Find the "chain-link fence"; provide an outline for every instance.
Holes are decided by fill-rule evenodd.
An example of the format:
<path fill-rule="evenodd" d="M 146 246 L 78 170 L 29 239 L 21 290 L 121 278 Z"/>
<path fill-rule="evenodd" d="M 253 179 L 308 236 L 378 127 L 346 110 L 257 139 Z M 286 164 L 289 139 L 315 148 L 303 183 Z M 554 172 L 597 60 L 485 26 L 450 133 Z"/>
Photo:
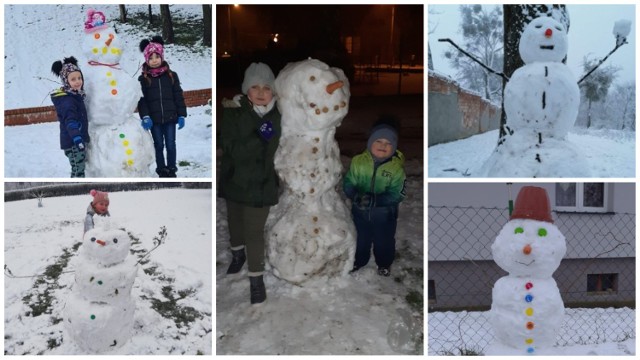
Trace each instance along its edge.
<path fill-rule="evenodd" d="M 493 284 L 500 278 L 508 274 L 493 261 L 491 246 L 502 227 L 508 222 L 508 210 L 502 208 L 444 207 L 428 207 L 428 247 L 429 355 L 482 353 L 493 340 L 493 332 L 488 320 Z M 635 337 L 635 214 L 615 213 L 602 214 L 554 212 L 555 224 L 566 238 L 567 253 L 553 276 L 557 283 L 566 308 L 565 320 L 557 339 L 557 346 L 618 342 Z"/>

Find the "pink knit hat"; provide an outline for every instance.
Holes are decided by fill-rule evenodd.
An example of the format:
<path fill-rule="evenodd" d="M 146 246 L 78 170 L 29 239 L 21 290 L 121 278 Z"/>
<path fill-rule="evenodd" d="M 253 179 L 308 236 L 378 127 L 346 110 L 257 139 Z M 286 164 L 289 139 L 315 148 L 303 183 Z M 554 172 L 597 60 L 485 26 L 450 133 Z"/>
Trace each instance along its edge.
<path fill-rule="evenodd" d="M 89 33 L 103 29 L 108 27 L 104 13 L 97 11 L 93 9 L 89 9 L 87 12 L 87 19 L 84 24 L 85 33 Z"/>
<path fill-rule="evenodd" d="M 106 192 L 101 192 L 93 189 L 90 191 L 90 195 L 92 195 L 94 199 L 91 204 L 95 204 L 102 201 L 106 203 L 108 206 L 109 202 L 108 193 Z"/>
<path fill-rule="evenodd" d="M 163 51 L 164 53 L 163 45 L 159 43 L 155 42 L 149 42 L 149 43 L 145 48 L 143 52 L 146 64 L 147 63 L 148 63 L 150 57 L 153 53 L 157 53 L 160 57 L 163 62 L 164 60 Z"/>

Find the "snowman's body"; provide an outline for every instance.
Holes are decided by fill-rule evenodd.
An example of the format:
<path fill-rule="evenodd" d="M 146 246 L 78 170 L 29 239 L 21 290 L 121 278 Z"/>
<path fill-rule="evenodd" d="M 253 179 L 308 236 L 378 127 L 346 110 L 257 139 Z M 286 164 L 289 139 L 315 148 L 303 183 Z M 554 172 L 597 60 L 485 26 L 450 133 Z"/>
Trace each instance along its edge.
<path fill-rule="evenodd" d="M 339 149 L 334 137 L 336 129 L 348 112 L 349 92 L 348 80 L 340 69 L 332 68 L 317 60 L 309 60 L 289 64 L 281 71 L 276 80 L 276 89 L 279 109 L 282 115 L 282 133 L 278 150 L 275 155 L 275 167 L 284 188 L 277 205 L 273 207 L 267 220 L 268 258 L 276 276 L 294 283 L 301 283 L 314 277 L 325 276 L 329 277 L 347 273 L 352 263 L 355 250 L 355 229 L 348 209 L 336 190 L 342 168 Z"/>
<path fill-rule="evenodd" d="M 530 219 L 515 218 L 509 221 L 499 233 L 492 247 L 493 257 L 497 264 L 510 274 L 496 281 L 492 294 L 492 305 L 490 313 L 490 320 L 494 329 L 497 344 L 513 350 L 513 354 L 532 354 L 551 347 L 555 344 L 557 332 L 563 323 L 564 307 L 555 281 L 551 276 L 558 267 L 566 251 L 565 239 L 556 226 L 549 222 Z"/>
<path fill-rule="evenodd" d="M 580 94 L 576 79 L 568 67 L 562 61 L 567 52 L 567 38 L 564 26 L 551 18 L 544 17 L 533 20 L 525 29 L 520 40 L 519 51 L 525 65 L 515 71 L 505 87 L 504 96 L 504 105 L 509 133 L 484 165 L 485 176 L 498 177 L 586 177 L 590 175 L 586 161 L 578 151 L 567 139 L 568 132 L 573 126 L 577 117 L 580 100 Z"/>
<path fill-rule="evenodd" d="M 105 25 L 92 29 L 84 35 L 83 49 L 88 61 L 83 67 L 84 83 L 91 141 L 88 147 L 87 154 L 86 172 L 88 177 L 147 177 L 151 174 L 150 167 L 153 163 L 155 154 L 151 135 L 140 126 L 139 118 L 134 113 L 142 94 L 139 82 L 121 68 L 120 61 L 123 49 L 115 31 L 109 27 Z"/>
<path fill-rule="evenodd" d="M 133 326 L 135 307 L 135 302 L 131 296 L 131 290 L 136 277 L 138 267 L 134 258 L 129 256 L 130 238 L 124 231 L 111 229 L 109 222 L 93 217 L 97 227 L 86 232 L 79 256 L 74 260 L 75 282 L 72 294 L 68 298 L 64 309 L 65 327 L 70 337 L 80 348 L 91 353 L 104 353 L 122 346 L 130 337 Z"/>

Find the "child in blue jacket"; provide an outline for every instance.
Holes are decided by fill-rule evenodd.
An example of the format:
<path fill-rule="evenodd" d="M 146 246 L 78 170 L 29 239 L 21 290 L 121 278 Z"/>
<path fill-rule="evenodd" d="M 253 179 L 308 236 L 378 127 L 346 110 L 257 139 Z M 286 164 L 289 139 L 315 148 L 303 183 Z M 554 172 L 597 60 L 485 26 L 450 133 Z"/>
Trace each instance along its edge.
<path fill-rule="evenodd" d="M 77 64 L 77 60 L 73 57 L 68 57 L 61 61 L 54 62 L 51 69 L 53 73 L 61 78 L 63 86 L 55 91 L 51 94 L 51 99 L 55 107 L 59 123 L 60 133 L 60 146 L 69 160 L 71 167 L 71 177 L 85 177 L 85 152 L 86 146 L 90 141 L 88 130 L 88 124 L 87 111 L 84 103 L 85 93 L 83 87 L 83 76 L 81 71 Z"/>

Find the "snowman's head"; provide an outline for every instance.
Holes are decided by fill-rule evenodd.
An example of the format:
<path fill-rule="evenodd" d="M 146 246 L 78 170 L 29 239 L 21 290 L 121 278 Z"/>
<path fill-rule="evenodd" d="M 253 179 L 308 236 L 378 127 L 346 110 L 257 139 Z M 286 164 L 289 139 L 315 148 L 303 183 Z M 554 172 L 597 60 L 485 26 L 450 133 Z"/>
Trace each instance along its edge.
<path fill-rule="evenodd" d="M 87 14 L 87 19 L 85 23 L 85 35 L 83 43 L 83 50 L 89 61 L 93 61 L 105 64 L 118 64 L 122 55 L 123 50 L 120 42 L 114 30 L 107 25 L 104 15 L 100 12 L 90 9 Z"/>
<path fill-rule="evenodd" d="M 283 115 L 283 123 L 288 119 L 295 119 L 295 123 L 288 124 L 286 126 L 299 131 L 312 130 L 321 130 L 337 126 L 347 113 L 350 93 L 348 80 L 341 69 L 333 68 L 318 60 L 309 59 L 302 61 L 288 64 L 279 74 L 275 81 L 276 91 L 279 97 L 278 104 L 280 111 Z"/>
<path fill-rule="evenodd" d="M 567 54 L 568 49 L 567 30 L 565 26 L 551 17 L 540 17 L 531 21 L 525 28 L 521 36 L 519 44 L 519 52 L 521 57 L 525 64 L 536 62 L 559 62 L 563 60 Z"/>
<path fill-rule="evenodd" d="M 98 265 L 106 267 L 118 264 L 124 261 L 129 253 L 130 245 L 130 238 L 126 232 L 101 224 L 86 232 L 83 239 L 82 249 L 82 253 L 88 260 Z M 94 217 L 95 221 L 100 217 Z"/>
<path fill-rule="evenodd" d="M 500 232 L 492 246 L 492 252 L 494 260 L 500 267 L 514 276 L 550 277 L 558 267 L 566 252 L 565 238 L 556 226 L 549 222 L 525 219 L 516 219 L 508 222 Z"/>

